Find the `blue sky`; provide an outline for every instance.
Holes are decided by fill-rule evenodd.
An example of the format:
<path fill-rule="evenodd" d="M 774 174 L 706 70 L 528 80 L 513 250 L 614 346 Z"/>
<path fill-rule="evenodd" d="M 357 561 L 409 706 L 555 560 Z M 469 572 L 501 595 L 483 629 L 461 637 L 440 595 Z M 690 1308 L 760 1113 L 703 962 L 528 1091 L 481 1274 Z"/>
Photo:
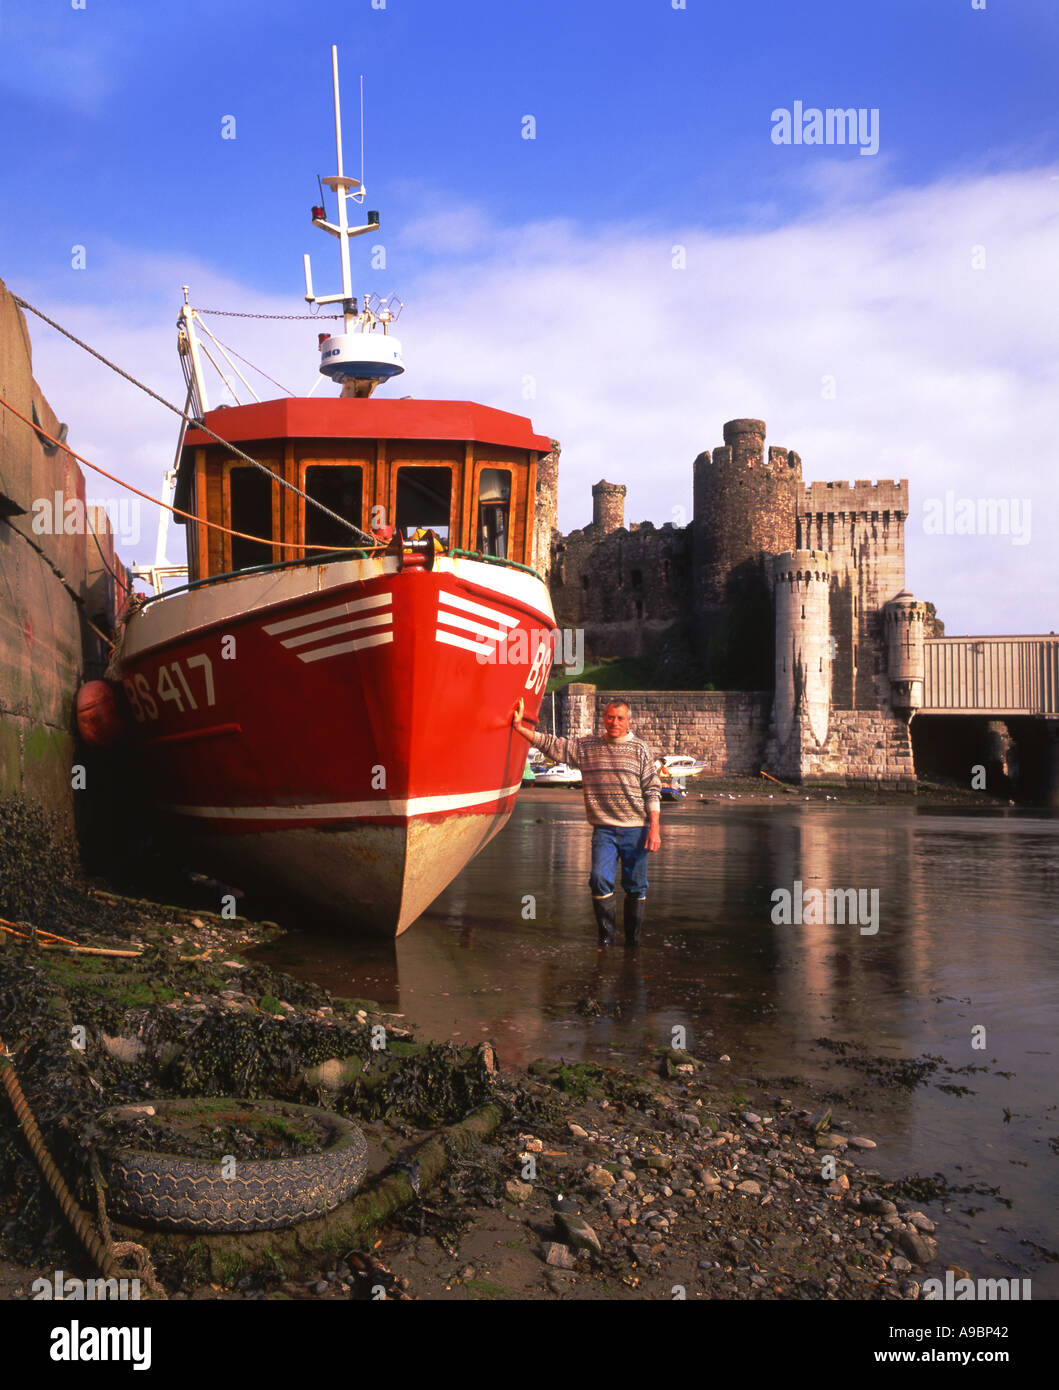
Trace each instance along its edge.
<path fill-rule="evenodd" d="M 773 0 L 623 0 L 511 4 L 488 0 L 359 0 L 297 7 L 284 2 L 147 4 L 124 0 L 0 0 L 0 126 L 5 132 L 0 278 L 175 398 L 181 388 L 172 325 L 184 281 L 199 305 L 300 313 L 302 252 L 312 251 L 318 290 L 336 288 L 333 243 L 308 225 L 318 174 L 332 173 L 330 43 L 340 45 L 347 171 L 359 172 L 358 74 L 365 73 L 368 206 L 381 209 L 387 268 L 374 272 L 354 242 L 355 287 L 397 291 L 408 304 L 399 327 L 409 371 L 393 394 L 470 398 L 525 414 L 563 444 L 559 522 L 565 531 L 590 519 L 590 485 L 602 476 L 629 484 L 628 518 L 665 522 L 691 510 L 691 461 L 734 415 L 761 415 L 773 441 L 799 450 L 806 479 L 909 477 L 909 588 L 937 604 L 951 631 L 1047 631 L 1057 627 L 1059 497 L 1054 446 L 1059 292 L 1058 9 L 1050 0 L 896 0 L 875 4 Z M 171 419 L 32 324 L 36 375 L 83 453 L 151 488 L 173 452 Z M 855 146 L 775 145 L 771 113 L 795 104 L 877 112 L 878 154 L 863 156 Z M 313 325 L 260 328 L 222 320 L 214 330 L 301 395 L 314 380 Z M 924 504 L 946 496 L 1030 500 L 1030 536 L 931 535 L 923 525 Z M 123 555 L 148 558 L 153 522 Z M 85 270 L 71 269 L 73 246 L 85 246 Z M 236 139 L 221 139 L 223 117 L 235 116 Z M 536 139 L 521 138 L 525 115 L 536 119 Z"/>

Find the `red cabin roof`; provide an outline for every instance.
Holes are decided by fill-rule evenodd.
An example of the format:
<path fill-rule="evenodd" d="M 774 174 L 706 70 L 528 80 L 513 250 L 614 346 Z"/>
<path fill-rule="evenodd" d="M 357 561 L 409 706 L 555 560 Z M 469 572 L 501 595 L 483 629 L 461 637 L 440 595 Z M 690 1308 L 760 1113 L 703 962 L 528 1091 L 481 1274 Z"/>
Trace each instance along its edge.
<path fill-rule="evenodd" d="M 262 439 L 325 438 L 467 440 L 547 453 L 552 449 L 550 438 L 534 433 L 530 419 L 472 402 L 338 397 L 334 398 L 290 398 L 242 406 L 218 408 L 208 412 L 205 420 L 219 436 L 239 444 Z M 190 426 L 184 443 L 189 446 L 206 445 L 212 442 L 208 436 Z"/>

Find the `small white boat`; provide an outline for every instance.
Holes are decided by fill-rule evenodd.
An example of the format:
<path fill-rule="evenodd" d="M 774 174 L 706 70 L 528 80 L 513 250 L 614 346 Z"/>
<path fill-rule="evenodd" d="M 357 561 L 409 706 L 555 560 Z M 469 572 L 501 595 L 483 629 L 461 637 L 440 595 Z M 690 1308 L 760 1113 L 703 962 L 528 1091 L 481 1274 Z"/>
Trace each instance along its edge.
<path fill-rule="evenodd" d="M 708 770 L 708 764 L 689 755 L 666 755 L 660 759 L 660 773 L 673 777 L 684 779 L 691 776 L 696 776 Z"/>
<path fill-rule="evenodd" d="M 582 776 L 580 769 L 563 763 L 558 763 L 539 771 L 535 771 L 535 778 L 534 785 L 573 787 L 581 786 Z"/>

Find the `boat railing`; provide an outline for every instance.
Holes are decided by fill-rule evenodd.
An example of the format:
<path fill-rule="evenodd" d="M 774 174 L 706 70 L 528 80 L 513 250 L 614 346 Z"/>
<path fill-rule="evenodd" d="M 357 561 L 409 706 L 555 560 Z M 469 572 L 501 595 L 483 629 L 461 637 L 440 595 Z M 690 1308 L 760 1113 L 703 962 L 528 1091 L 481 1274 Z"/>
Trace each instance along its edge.
<path fill-rule="evenodd" d="M 141 601 L 140 607 L 177 594 L 241 578 L 249 575 L 279 572 L 307 566 L 371 559 L 398 555 L 397 549 L 384 544 L 368 549 L 341 549 L 319 553 L 307 557 L 242 568 L 209 576 L 144 597 Z M 540 578 L 539 574 L 531 567 L 519 562 L 478 552 L 460 549 L 434 551 L 457 559 L 464 558 L 525 572 Z M 434 546 L 434 539 L 402 541 L 400 558 L 413 554 L 420 563 L 427 561 Z"/>

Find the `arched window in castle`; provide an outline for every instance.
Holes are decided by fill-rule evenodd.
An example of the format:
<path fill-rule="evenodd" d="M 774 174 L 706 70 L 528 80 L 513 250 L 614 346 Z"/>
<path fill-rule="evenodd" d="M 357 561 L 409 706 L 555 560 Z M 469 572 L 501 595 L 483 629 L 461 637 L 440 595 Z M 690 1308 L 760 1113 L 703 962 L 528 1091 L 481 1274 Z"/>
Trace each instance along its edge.
<path fill-rule="evenodd" d="M 633 588 L 639 590 L 642 586 L 642 572 L 638 569 L 633 568 L 630 572 L 630 581 Z"/>
<path fill-rule="evenodd" d="M 663 560 L 663 572 L 664 582 L 668 585 L 670 577 L 670 566 L 668 558 Z"/>
<path fill-rule="evenodd" d="M 589 577 L 587 574 L 582 576 L 582 587 L 584 591 L 588 591 L 589 587 Z"/>
<path fill-rule="evenodd" d="M 643 604 L 642 600 L 638 599 L 635 602 L 635 616 L 637 620 L 642 620 L 643 616 Z"/>

